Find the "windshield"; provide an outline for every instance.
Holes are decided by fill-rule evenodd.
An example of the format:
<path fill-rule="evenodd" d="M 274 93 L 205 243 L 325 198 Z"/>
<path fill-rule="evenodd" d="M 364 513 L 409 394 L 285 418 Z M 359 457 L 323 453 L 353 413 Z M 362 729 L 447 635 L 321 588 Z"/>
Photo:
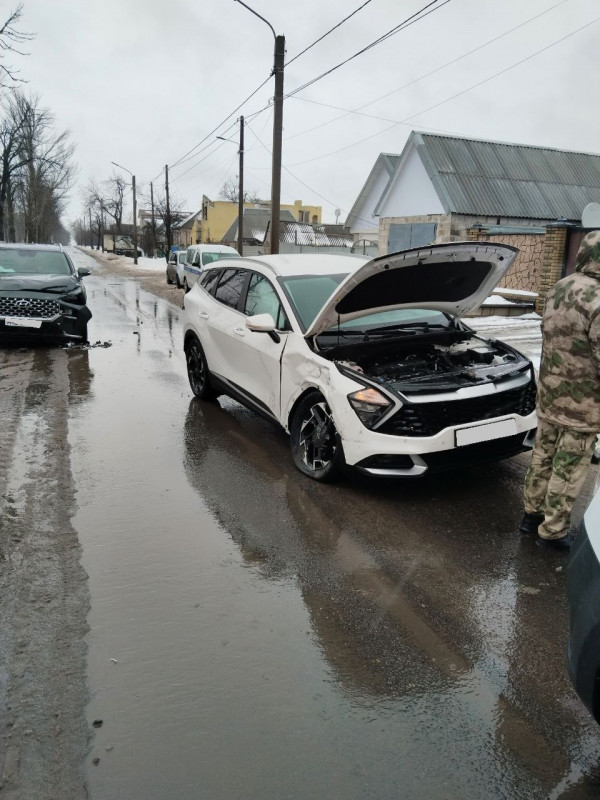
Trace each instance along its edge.
<path fill-rule="evenodd" d="M 342 273 L 332 275 L 307 275 L 282 278 L 281 282 L 291 301 L 297 316 L 304 330 L 308 329 L 325 303 L 338 286 L 347 276 Z M 366 315 L 358 319 L 341 323 L 339 330 L 353 331 L 390 326 L 407 325 L 423 322 L 423 324 L 448 324 L 448 318 L 437 310 L 408 308 L 406 309 L 393 309 Z M 330 330 L 337 331 L 339 326 L 333 326 Z"/>
<path fill-rule="evenodd" d="M 203 252 L 202 255 L 202 265 L 204 266 L 224 258 L 240 258 L 239 254 L 236 252 Z"/>
<path fill-rule="evenodd" d="M 5 275 L 71 275 L 72 273 L 66 257 L 63 252 L 10 248 L 12 249 L 0 249 L 0 276 Z"/>

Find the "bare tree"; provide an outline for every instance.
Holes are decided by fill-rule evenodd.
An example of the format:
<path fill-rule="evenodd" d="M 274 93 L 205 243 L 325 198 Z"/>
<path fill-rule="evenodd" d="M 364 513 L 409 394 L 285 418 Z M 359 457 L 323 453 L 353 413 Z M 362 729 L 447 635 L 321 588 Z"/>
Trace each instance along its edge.
<path fill-rule="evenodd" d="M 23 10 L 23 4 L 19 3 L 15 10 L 13 10 L 0 28 L 0 87 L 12 86 L 13 87 L 18 83 L 22 83 L 25 81 L 18 77 L 18 71 L 4 62 L 5 55 L 9 52 L 21 55 L 28 55 L 19 49 L 19 46 L 33 39 L 34 34 L 21 31 L 17 26 L 22 16 Z"/>
<path fill-rule="evenodd" d="M 163 250 L 167 260 L 173 243 L 172 231 L 174 223 L 181 219 L 181 215 L 182 203 L 170 197 L 168 209 L 167 207 L 166 196 L 163 194 L 157 194 L 154 198 L 155 215 L 161 222 L 164 227 L 164 245 Z"/>
<path fill-rule="evenodd" d="M 19 131 L 17 150 L 18 167 L 11 172 L 9 186 L 9 215 L 20 216 L 24 241 L 53 241 L 55 233 L 64 233 L 60 219 L 67 193 L 71 187 L 74 175 L 73 159 L 74 148 L 68 131 L 55 132 L 54 115 L 47 109 L 40 107 L 38 98 L 25 99 L 21 96 L 24 111 L 22 124 Z"/>
<path fill-rule="evenodd" d="M 124 203 L 125 194 L 129 187 L 128 182 L 120 174 L 114 173 L 111 177 L 103 182 L 99 185 L 94 181 L 90 181 L 86 190 L 86 204 L 89 206 L 97 207 L 109 217 L 112 222 L 115 234 L 121 234 L 122 230 Z"/>
<path fill-rule="evenodd" d="M 232 202 L 238 202 L 239 194 L 239 185 L 236 179 L 230 177 L 223 185 L 218 196 L 222 199 Z M 252 189 L 244 192 L 244 202 L 260 203 L 263 202 L 259 196 L 256 189 Z"/>

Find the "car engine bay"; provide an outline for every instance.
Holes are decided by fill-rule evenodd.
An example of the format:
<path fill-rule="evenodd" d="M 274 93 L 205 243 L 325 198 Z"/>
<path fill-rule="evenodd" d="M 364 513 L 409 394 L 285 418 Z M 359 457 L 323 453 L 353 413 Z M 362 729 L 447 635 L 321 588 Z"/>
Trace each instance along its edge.
<path fill-rule="evenodd" d="M 462 387 L 498 381 L 523 373 L 531 365 L 528 360 L 505 343 L 483 339 L 473 335 L 464 335 L 450 344 L 422 340 L 418 342 L 403 343 L 390 352 L 387 344 L 380 349 L 377 343 L 372 343 L 371 352 L 359 352 L 354 360 L 333 360 L 342 369 L 358 373 L 372 380 L 404 393 L 425 391 L 432 392 L 454 390 Z"/>

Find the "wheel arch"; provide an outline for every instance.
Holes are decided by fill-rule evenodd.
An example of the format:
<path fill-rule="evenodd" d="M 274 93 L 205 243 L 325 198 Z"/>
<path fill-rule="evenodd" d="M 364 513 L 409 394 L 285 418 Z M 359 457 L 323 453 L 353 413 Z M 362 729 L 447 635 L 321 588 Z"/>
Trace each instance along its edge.
<path fill-rule="evenodd" d="M 311 393 L 316 392 L 322 396 L 326 400 L 325 396 L 320 388 L 315 385 L 310 385 L 303 388 L 299 394 L 295 399 L 287 415 L 286 426 L 287 431 L 289 432 L 293 416 L 296 410 L 305 397 Z"/>

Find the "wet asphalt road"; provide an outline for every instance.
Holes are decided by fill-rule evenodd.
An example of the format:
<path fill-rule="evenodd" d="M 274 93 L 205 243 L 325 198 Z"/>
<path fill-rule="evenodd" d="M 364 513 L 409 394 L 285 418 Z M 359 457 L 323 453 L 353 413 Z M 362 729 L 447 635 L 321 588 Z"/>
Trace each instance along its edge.
<path fill-rule="evenodd" d="M 181 348 L 181 310 L 143 290 L 136 281 L 103 272 L 90 258 L 76 251 L 78 265 L 90 265 L 95 274 L 86 280 L 93 314 L 89 338 L 113 343 L 108 349 L 36 351 L 26 370 L 18 366 L 24 351 L 1 352 L 1 399 L 7 409 L 17 385 L 56 386 L 36 412 L 45 430 L 60 411 L 68 438 L 59 460 L 49 445 L 23 465 L 16 448 L 28 449 L 27 426 L 12 441 L 12 464 L 21 464 L 23 483 L 61 471 L 57 493 L 32 507 L 33 529 L 56 526 L 56 537 L 77 534 L 68 552 L 88 575 L 64 584 L 78 609 L 89 601 L 88 630 L 65 614 L 53 622 L 87 643 L 87 673 L 66 680 L 81 697 L 83 679 L 89 702 L 71 709 L 74 730 L 79 706 L 91 733 L 83 774 L 90 800 L 163 800 L 169 798 L 228 800 L 447 798 L 599 798 L 600 735 L 571 689 L 566 673 L 567 607 L 563 556 L 541 551 L 517 533 L 526 458 L 416 482 L 378 482 L 351 475 L 335 486 L 316 485 L 293 469 L 285 435 L 231 400 L 205 405 L 191 398 Z M 84 796 L 71 787 L 60 798 Z M 0 701 L 11 691 L 0 680 Z M 0 658 L 0 675 L 11 674 Z"/>

